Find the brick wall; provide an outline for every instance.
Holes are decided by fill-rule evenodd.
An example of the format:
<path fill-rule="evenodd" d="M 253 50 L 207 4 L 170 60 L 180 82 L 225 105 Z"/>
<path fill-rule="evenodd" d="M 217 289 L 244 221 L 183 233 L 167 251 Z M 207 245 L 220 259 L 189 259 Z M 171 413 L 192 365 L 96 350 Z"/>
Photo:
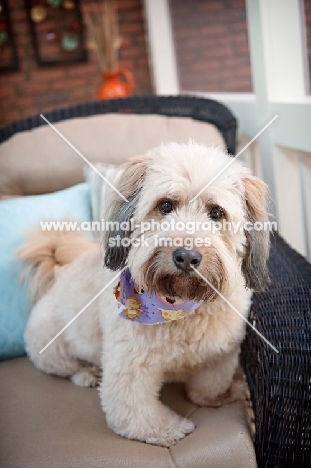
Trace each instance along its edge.
<path fill-rule="evenodd" d="M 96 99 L 96 93 L 102 82 L 102 78 L 94 52 L 89 51 L 88 62 L 63 66 L 39 67 L 35 60 L 24 0 L 8 0 L 12 23 L 17 46 L 20 66 L 20 71 L 4 73 L 0 76 L 0 126 L 18 119 L 53 109 Z M 141 0 L 118 0 L 120 35 L 122 39 L 122 47 L 120 53 L 120 65 L 130 68 L 135 76 L 135 94 L 152 93 L 152 86 L 149 68 L 146 37 Z"/>

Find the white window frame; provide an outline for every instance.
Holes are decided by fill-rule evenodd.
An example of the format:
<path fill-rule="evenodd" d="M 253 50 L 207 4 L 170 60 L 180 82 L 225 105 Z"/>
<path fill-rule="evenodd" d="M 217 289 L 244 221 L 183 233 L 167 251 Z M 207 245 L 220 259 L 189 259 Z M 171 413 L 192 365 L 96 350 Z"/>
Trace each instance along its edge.
<path fill-rule="evenodd" d="M 193 93 L 190 89 L 188 93 L 214 98 L 229 106 L 238 119 L 240 141 L 244 142 L 251 139 L 267 123 L 278 113 L 278 118 L 259 138 L 257 144 L 251 147 L 245 159 L 256 158 L 252 165 L 255 170 L 269 185 L 275 205 L 272 209 L 277 219 L 279 231 L 292 246 L 311 260 L 311 97 L 308 93 L 308 78 L 306 36 L 303 0 L 246 0 L 246 7 L 253 89 L 254 93 L 211 93 L 207 92 Z M 180 94 L 169 4 L 169 0 L 144 0 L 155 89 L 157 94 Z"/>

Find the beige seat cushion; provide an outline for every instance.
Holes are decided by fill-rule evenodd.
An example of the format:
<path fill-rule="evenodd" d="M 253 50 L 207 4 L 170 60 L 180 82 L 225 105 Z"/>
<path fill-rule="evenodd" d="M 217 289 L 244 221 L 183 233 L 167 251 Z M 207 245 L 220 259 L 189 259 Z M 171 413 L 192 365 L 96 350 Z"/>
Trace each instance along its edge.
<path fill-rule="evenodd" d="M 191 417 L 197 426 L 195 431 L 170 449 L 163 448 L 121 438 L 109 430 L 106 425 L 104 414 L 101 410 L 97 390 L 77 387 L 67 380 L 47 375 L 39 371 L 24 357 L 0 363 L 0 398 L 1 406 L 0 429 L 0 466 L 4 468 L 42 468 L 49 467 L 84 468 L 88 467 L 123 468 L 174 468 L 248 468 L 256 466 L 254 451 L 246 423 L 243 403 L 236 403 L 216 409 L 210 408 L 199 408 L 186 399 L 182 385 L 167 385 L 162 392 L 162 400 L 181 415 Z"/>
<path fill-rule="evenodd" d="M 125 161 L 128 157 L 140 154 L 162 143 L 171 141 L 186 142 L 191 138 L 197 142 L 215 146 L 224 145 L 223 138 L 217 129 L 213 125 L 187 118 L 152 115 L 139 115 L 106 114 L 81 118 L 77 118 L 57 123 L 55 126 L 89 161 L 119 164 Z M 48 125 L 24 132 L 15 135 L 0 146 L 0 199 L 18 196 L 45 193 L 63 189 L 83 181 L 83 168 L 85 161 L 52 129 Z"/>

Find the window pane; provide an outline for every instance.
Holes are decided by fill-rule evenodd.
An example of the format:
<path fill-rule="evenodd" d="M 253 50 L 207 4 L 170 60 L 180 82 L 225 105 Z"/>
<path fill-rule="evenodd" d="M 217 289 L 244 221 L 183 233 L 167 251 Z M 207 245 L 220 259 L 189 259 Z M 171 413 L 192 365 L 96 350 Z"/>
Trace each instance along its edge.
<path fill-rule="evenodd" d="M 252 88 L 245 5 L 245 0 L 170 0 L 170 5 L 180 85 L 182 91 L 234 92 L 251 92 Z"/>
<path fill-rule="evenodd" d="M 305 8 L 306 28 L 307 44 L 308 62 L 309 82 L 309 93 L 311 93 L 311 1 L 309 0 L 305 0 L 304 3 Z"/>

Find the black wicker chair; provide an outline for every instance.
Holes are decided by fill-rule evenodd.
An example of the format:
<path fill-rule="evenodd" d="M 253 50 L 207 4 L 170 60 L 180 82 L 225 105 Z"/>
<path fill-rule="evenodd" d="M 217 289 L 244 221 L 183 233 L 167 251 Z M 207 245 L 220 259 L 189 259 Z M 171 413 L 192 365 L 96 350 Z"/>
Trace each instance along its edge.
<path fill-rule="evenodd" d="M 249 328 L 242 349 L 242 361 L 250 388 L 255 417 L 256 434 L 254 443 L 259 467 L 310 467 L 311 433 L 311 271 L 311 265 L 285 243 L 276 233 L 273 239 L 269 265 L 271 284 L 265 292 L 254 295 L 250 319 L 255 326 L 280 351 L 278 355 L 262 341 L 260 337 Z M 186 96 L 170 97 L 140 96 L 115 100 L 93 102 L 51 112 L 45 114 L 46 118 L 53 123 L 72 118 L 104 113 L 158 114 L 171 116 L 186 117 L 214 124 L 223 135 L 230 153 L 235 154 L 236 134 L 236 119 L 226 107 L 216 101 Z M 6 126 L 0 130 L 0 144 L 16 133 L 34 128 L 46 124 L 38 115 Z"/>

